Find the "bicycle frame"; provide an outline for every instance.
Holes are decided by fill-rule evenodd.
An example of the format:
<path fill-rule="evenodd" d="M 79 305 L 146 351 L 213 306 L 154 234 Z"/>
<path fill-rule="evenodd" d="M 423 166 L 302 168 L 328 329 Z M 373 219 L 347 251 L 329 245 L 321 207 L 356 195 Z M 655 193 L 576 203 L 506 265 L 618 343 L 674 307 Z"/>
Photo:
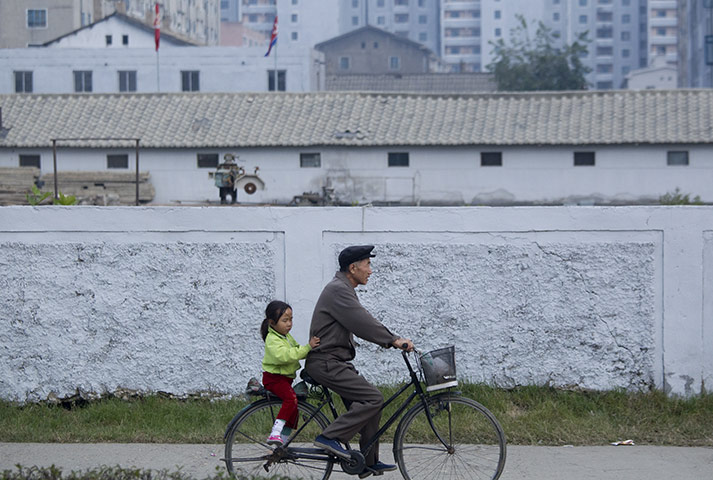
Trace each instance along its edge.
<path fill-rule="evenodd" d="M 372 438 L 369 440 L 367 445 L 361 453 L 366 456 L 376 444 L 382 434 L 395 423 L 410 406 L 415 398 L 419 397 L 425 408 L 427 418 L 430 426 L 437 437 L 445 447 L 449 447 L 448 443 L 443 439 L 433 424 L 431 413 L 428 407 L 428 399 L 431 395 L 427 394 L 422 387 L 419 379 L 408 358 L 407 352 L 402 352 L 403 359 L 407 366 L 411 380 L 384 402 L 380 411 L 382 411 L 397 398 L 411 387 L 415 388 L 397 409 L 382 425 Z M 320 385 L 322 401 L 319 406 L 315 407 L 314 412 L 307 419 L 303 421 L 302 426 L 298 428 L 295 438 L 302 430 L 315 416 L 319 414 L 325 405 L 329 405 L 333 418 L 336 419 L 338 415 L 330 390 L 324 386 Z M 313 453 L 313 449 L 300 449 L 295 450 L 304 453 Z M 291 440 L 290 440 L 282 446 L 287 447 Z M 347 450 L 352 449 L 347 442 Z"/>

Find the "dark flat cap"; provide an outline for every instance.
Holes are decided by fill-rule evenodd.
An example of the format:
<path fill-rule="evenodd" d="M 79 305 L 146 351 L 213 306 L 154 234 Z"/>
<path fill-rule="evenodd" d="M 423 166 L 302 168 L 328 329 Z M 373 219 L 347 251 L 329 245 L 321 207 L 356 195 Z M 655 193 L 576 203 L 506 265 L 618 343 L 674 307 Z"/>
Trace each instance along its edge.
<path fill-rule="evenodd" d="M 338 258 L 341 271 L 344 270 L 352 263 L 372 257 L 376 256 L 370 253 L 374 249 L 374 245 L 364 245 L 360 246 L 351 246 L 347 247 L 341 251 Z"/>

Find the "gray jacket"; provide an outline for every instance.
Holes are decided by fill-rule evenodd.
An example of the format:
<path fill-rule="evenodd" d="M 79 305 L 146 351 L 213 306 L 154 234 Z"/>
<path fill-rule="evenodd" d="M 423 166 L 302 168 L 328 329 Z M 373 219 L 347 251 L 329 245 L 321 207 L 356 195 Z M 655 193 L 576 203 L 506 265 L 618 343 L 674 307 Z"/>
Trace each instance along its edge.
<path fill-rule="evenodd" d="M 350 361 L 355 357 L 354 336 L 388 348 L 398 337 L 392 333 L 380 322 L 376 319 L 361 305 L 354 289 L 351 285 L 344 272 L 337 272 L 335 276 L 324 288 L 315 306 L 311 323 L 310 336 L 316 336 L 320 338 L 320 345 L 311 351 L 307 357 L 335 358 L 344 361 Z"/>

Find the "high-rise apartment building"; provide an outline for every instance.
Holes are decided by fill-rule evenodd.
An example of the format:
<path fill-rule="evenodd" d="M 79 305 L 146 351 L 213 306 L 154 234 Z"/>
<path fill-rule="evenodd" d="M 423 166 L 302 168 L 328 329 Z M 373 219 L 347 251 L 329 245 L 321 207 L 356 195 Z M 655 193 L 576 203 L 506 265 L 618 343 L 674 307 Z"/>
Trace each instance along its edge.
<path fill-rule="evenodd" d="M 648 52 L 647 31 L 648 9 L 646 0 L 546 0 L 546 9 L 548 13 L 544 19 L 544 23 L 560 36 L 563 42 L 568 44 L 574 42 L 579 34 L 586 31 L 591 41 L 588 45 L 588 54 L 582 58 L 582 63 L 592 69 L 587 78 L 591 88 L 601 90 L 621 88 L 628 73 L 632 70 L 648 65 Z"/>
<path fill-rule="evenodd" d="M 0 0 L 0 48 L 21 48 L 30 45 L 42 44 L 102 19 L 118 11 L 149 25 L 153 24 L 156 0 L 33 0 L 29 2 L 14 0 Z M 160 0 L 161 29 L 189 42 L 199 45 L 217 45 L 219 40 L 220 18 L 220 0 L 193 1 L 177 0 Z"/>
<path fill-rule="evenodd" d="M 678 87 L 683 88 L 713 88 L 713 0 L 678 0 Z"/>
<path fill-rule="evenodd" d="M 649 62 L 652 63 L 654 58 L 663 57 L 666 64 L 677 65 L 678 57 L 677 49 L 678 29 L 678 10 L 677 0 L 649 0 L 648 5 L 648 43 L 648 52 Z"/>
<path fill-rule="evenodd" d="M 310 0 L 239 0 L 238 16 L 242 24 L 248 28 L 264 33 L 266 41 L 270 37 L 275 17 L 278 16 L 278 45 L 304 46 L 310 48 L 316 44 L 336 36 L 340 33 L 337 22 L 339 6 L 338 1 Z"/>
<path fill-rule="evenodd" d="M 442 34 L 442 57 L 449 66 L 449 71 L 460 72 L 473 72 L 486 71 L 487 66 L 493 61 L 493 44 L 501 40 L 509 41 L 511 31 L 520 24 L 520 18 L 524 18 L 532 33 L 545 14 L 545 0 L 442 0 L 441 12 Z"/>
<path fill-rule="evenodd" d="M 80 28 L 102 18 L 98 11 L 95 16 L 94 2 L 82 2 L 78 0 L 34 0 L 30 2 L 14 0 L 0 0 L 0 48 L 22 48 L 32 45 L 42 44 Z"/>
<path fill-rule="evenodd" d="M 441 30 L 439 22 L 439 0 L 338 0 L 339 6 L 339 33 L 343 34 L 368 25 L 387 31 L 424 45 L 437 55 L 441 55 L 440 48 Z"/>

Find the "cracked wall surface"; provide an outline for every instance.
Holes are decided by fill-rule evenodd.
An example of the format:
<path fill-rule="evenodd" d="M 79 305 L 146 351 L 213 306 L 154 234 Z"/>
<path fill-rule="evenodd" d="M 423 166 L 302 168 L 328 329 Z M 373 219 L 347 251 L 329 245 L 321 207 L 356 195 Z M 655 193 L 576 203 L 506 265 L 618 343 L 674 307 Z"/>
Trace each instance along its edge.
<path fill-rule="evenodd" d="M 427 350 L 455 344 L 459 378 L 509 387 L 530 384 L 597 389 L 620 388 L 634 389 L 654 387 L 655 381 L 654 365 L 655 343 L 655 247 L 654 243 L 618 242 L 574 244 L 528 242 L 525 238 L 504 244 L 380 243 L 377 256 L 372 261 L 374 273 L 361 294 L 363 304 L 397 334 L 414 336 Z M 370 353 L 359 360 L 360 370 L 383 381 L 397 381 L 401 360 L 366 342 L 362 348 Z"/>
<path fill-rule="evenodd" d="M 87 243 L 29 244 L 10 242 L 0 243 L 0 260 L 4 273 L 0 279 L 0 341 L 3 351 L 0 361 L 0 399 L 40 401 L 52 394 L 62 398 L 76 391 L 106 393 L 119 388 L 176 393 L 205 391 L 237 391 L 245 385 L 242 379 L 260 368 L 262 344 L 256 333 L 266 304 L 276 295 L 275 249 L 267 243 L 95 243 L 88 239 Z"/>
<path fill-rule="evenodd" d="M 242 394 L 249 377 L 260 377 L 263 346 L 258 330 L 267 303 L 275 298 L 287 301 L 294 309 L 293 337 L 306 344 L 312 310 L 323 287 L 334 275 L 338 250 L 349 244 L 376 244 L 372 278 L 358 293 L 364 305 L 394 332 L 412 338 L 422 351 L 455 344 L 459 378 L 506 387 L 531 384 L 603 390 L 659 388 L 671 394 L 694 395 L 713 383 L 713 216 L 713 207 L 648 207 L 388 208 L 384 207 L 334 208 L 234 207 L 1 207 L 0 217 L 0 398 L 24 402 L 71 396 L 77 392 L 108 393 L 124 389 L 146 392 Z M 354 364 L 368 379 L 382 384 L 406 379 L 400 354 L 362 341 Z"/>

